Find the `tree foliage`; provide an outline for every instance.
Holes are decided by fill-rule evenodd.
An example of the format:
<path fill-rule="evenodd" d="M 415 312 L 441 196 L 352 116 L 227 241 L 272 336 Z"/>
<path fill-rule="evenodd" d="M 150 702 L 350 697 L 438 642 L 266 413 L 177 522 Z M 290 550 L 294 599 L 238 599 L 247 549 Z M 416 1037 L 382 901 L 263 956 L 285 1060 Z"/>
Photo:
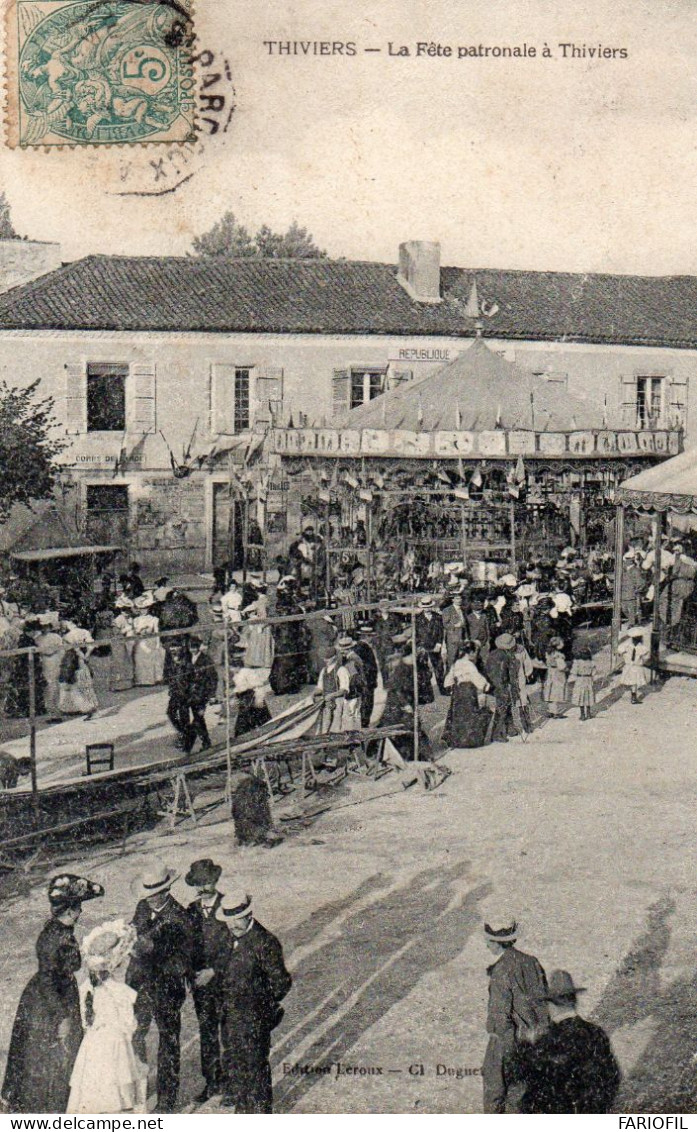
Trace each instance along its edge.
<path fill-rule="evenodd" d="M 9 203 L 4 192 L 0 192 L 0 239 L 18 239 L 20 238 L 14 227 L 12 222 Z"/>
<path fill-rule="evenodd" d="M 54 458 L 66 447 L 66 442 L 51 435 L 58 423 L 53 416 L 54 404 L 52 398 L 38 399 L 37 392 L 39 384 L 38 380 L 23 389 L 11 387 L 4 381 L 0 382 L 0 512 L 0 520 L 6 519 L 13 505 L 17 503 L 29 504 L 33 501 L 49 497 L 52 493 L 59 470 Z"/>
<path fill-rule="evenodd" d="M 268 225 L 262 225 L 253 236 L 236 218 L 233 212 L 229 211 L 206 232 L 194 238 L 192 245 L 195 254 L 201 256 L 214 256 L 279 259 L 284 258 L 327 258 L 327 252 L 317 246 L 308 230 L 294 221 L 285 233 L 274 232 Z"/>

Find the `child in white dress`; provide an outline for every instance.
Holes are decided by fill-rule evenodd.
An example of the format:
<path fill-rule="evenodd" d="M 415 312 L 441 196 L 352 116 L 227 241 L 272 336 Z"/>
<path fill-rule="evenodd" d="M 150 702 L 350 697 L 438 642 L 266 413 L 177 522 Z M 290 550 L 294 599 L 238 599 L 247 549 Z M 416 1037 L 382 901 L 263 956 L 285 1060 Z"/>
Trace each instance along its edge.
<path fill-rule="evenodd" d="M 90 978 L 80 988 L 84 1035 L 72 1073 L 68 1113 L 110 1114 L 125 1112 L 146 1113 L 147 1083 L 147 1068 L 135 1055 L 132 1046 L 132 1037 L 136 1027 L 134 1012 L 136 992 L 115 976 L 130 955 L 136 939 L 135 929 L 121 920 L 108 922 L 93 930 L 83 941 L 82 955 Z"/>

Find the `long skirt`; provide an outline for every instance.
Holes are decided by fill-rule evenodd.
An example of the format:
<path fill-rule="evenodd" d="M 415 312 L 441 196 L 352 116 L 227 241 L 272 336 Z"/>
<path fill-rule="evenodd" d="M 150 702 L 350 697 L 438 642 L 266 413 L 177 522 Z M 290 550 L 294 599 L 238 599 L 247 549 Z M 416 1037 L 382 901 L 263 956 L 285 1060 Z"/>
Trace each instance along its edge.
<path fill-rule="evenodd" d="M 455 683 L 442 736 L 443 742 L 454 748 L 475 748 L 485 745 L 487 730 L 492 719 L 492 713 L 487 707 L 480 709 L 476 689 L 471 682 Z"/>
<path fill-rule="evenodd" d="M 64 1113 L 68 1103 L 71 1073 L 82 1039 L 82 1027 L 77 985 L 73 979 L 60 997 L 47 991 L 45 978 L 38 973 L 30 979 L 20 998 L 12 1033 L 2 1094 L 11 1111 L 19 1113 Z M 59 1036 L 59 1025 L 66 1019 L 70 1024 L 64 1042 Z"/>
<path fill-rule="evenodd" d="M 64 714 L 88 714 L 95 711 L 99 706 L 94 690 L 91 672 L 86 662 L 81 660 L 73 683 L 69 684 L 61 682 L 59 686 L 59 710 Z"/>
<path fill-rule="evenodd" d="M 132 638 L 116 637 L 112 640 L 111 651 L 111 691 L 120 691 L 132 688 L 134 684 L 134 665 L 133 658 L 136 641 Z"/>
<path fill-rule="evenodd" d="M 162 683 L 164 670 L 165 652 L 158 639 L 148 639 L 136 640 L 134 652 L 134 678 L 136 686 L 152 686 Z"/>

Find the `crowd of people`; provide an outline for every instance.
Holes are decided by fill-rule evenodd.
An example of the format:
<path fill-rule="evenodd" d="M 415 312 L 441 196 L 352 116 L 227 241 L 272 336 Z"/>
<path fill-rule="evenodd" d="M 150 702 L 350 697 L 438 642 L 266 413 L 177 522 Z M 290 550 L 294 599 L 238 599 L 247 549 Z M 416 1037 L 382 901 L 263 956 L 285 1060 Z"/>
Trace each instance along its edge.
<path fill-rule="evenodd" d="M 195 894 L 185 908 L 171 893 L 179 873 L 155 859 L 133 885 L 136 904 L 132 917 L 104 921 L 78 942 L 75 931 L 84 903 L 104 896 L 104 887 L 86 878 L 66 873 L 52 877 L 48 890 L 50 917 L 36 941 L 38 969 L 24 988 L 16 1011 L 2 1091 L 4 1107 L 14 1113 L 144 1113 L 149 1110 L 147 1036 L 154 1023 L 158 1036 L 154 1069 L 157 1113 L 175 1112 L 180 1102 L 181 1016 L 187 993 L 191 994 L 198 1025 L 202 1090 L 193 1098 L 199 1105 L 218 1097 L 221 1109 L 237 1113 L 272 1113 L 273 1097 L 270 1057 L 272 1034 L 284 1016 L 283 1001 L 293 985 L 279 940 L 256 919 L 250 894 L 222 881 L 223 868 L 209 857 L 192 861 L 183 882 Z M 482 1067 L 483 1105 L 485 1113 L 608 1113 L 615 1102 L 622 1077 L 606 1032 L 578 1015 L 578 998 L 584 991 L 566 970 L 555 970 L 548 979 L 537 958 L 516 948 L 519 924 L 509 914 L 487 915 L 483 933 L 490 953 L 486 1051 Z"/>
<path fill-rule="evenodd" d="M 147 1036 L 153 1022 L 159 1032 L 155 1068 L 158 1113 L 175 1112 L 179 1098 L 181 1050 L 181 1013 L 188 992 L 192 996 L 199 1027 L 201 1068 L 205 1086 L 196 1099 L 200 1103 L 219 1095 L 221 1108 L 238 1113 L 271 1113 L 272 1085 L 269 1060 L 271 1035 L 283 1016 L 282 1002 L 292 985 L 279 940 L 256 919 L 250 895 L 221 882 L 222 866 L 207 858 L 193 861 L 183 881 L 196 894 L 185 908 L 170 891 L 179 877 L 177 871 L 154 859 L 134 886 L 136 905 L 132 918 L 105 921 L 78 943 L 74 930 L 85 902 L 105 896 L 103 887 L 83 877 L 64 873 L 52 878 L 48 890 L 50 917 L 36 941 L 38 968 L 21 995 L 12 1032 L 2 1092 L 5 1107 L 15 1113 L 100 1113 L 147 1112 Z M 77 974 L 82 968 L 85 976 L 78 985 Z"/>

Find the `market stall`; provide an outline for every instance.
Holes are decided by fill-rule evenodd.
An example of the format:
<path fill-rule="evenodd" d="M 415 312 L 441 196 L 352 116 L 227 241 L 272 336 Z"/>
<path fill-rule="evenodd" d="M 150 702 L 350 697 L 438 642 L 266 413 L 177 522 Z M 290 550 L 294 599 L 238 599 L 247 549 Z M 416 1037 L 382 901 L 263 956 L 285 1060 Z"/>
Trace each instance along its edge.
<path fill-rule="evenodd" d="M 622 620 L 621 598 L 626 536 L 627 512 L 649 517 L 652 524 L 652 546 L 653 554 L 652 577 L 651 659 L 654 669 L 697 676 L 697 596 L 694 585 L 681 604 L 678 617 L 671 617 L 669 605 L 675 570 L 675 556 L 666 545 L 667 524 L 677 518 L 676 526 L 684 532 L 692 517 L 697 523 L 697 450 L 690 450 L 625 480 L 615 494 L 616 510 L 615 582 L 612 643 L 614 656 L 617 650 Z"/>
<path fill-rule="evenodd" d="M 270 443 L 286 474 L 316 506 L 329 552 L 347 543 L 346 531 L 355 532 L 359 522 L 365 538 L 372 577 L 379 573 L 378 555 L 413 556 L 416 572 L 456 559 L 485 574 L 489 564 L 515 570 L 520 561 L 557 555 L 563 546 L 612 545 L 615 492 L 622 480 L 680 451 L 683 436 L 679 429 L 631 429 L 614 425 L 605 409 L 569 395 L 565 386 L 535 375 L 509 362 L 479 339 L 447 365 L 426 377 L 395 387 L 349 413 L 338 428 L 275 428 Z"/>

